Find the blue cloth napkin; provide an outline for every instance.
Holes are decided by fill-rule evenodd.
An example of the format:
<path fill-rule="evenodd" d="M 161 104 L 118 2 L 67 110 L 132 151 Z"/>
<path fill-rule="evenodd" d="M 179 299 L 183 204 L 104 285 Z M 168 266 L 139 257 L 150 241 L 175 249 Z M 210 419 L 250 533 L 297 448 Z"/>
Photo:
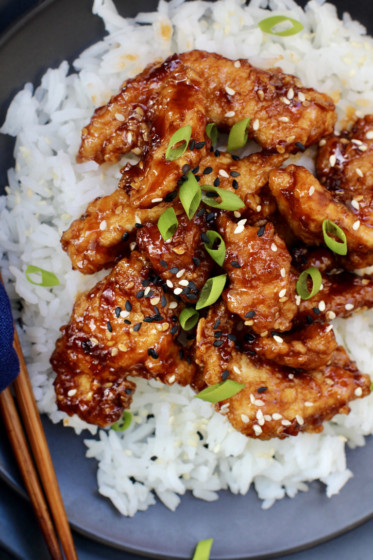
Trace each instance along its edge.
<path fill-rule="evenodd" d="M 19 363 L 17 355 L 13 347 L 14 331 L 13 321 L 10 303 L 9 299 L 2 284 L 0 282 L 0 392 L 8 386 L 17 376 L 19 372 Z"/>

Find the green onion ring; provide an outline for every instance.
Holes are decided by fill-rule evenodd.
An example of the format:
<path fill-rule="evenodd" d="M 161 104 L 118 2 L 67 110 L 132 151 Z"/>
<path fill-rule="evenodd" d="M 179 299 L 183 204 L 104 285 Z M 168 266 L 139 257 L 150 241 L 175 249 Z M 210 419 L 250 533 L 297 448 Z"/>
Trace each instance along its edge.
<path fill-rule="evenodd" d="M 209 240 L 209 244 L 205 243 L 204 244 L 205 249 L 214 261 L 221 266 L 223 265 L 225 258 L 226 252 L 226 248 L 224 240 L 218 232 L 211 230 L 206 230 L 206 234 Z M 213 249 L 214 244 L 219 239 L 220 243 L 217 249 Z"/>
<path fill-rule="evenodd" d="M 29 282 L 34 285 L 45 287 L 50 287 L 59 285 L 60 281 L 54 273 L 47 271 L 39 267 L 32 265 L 28 265 L 25 272 L 26 277 Z M 41 275 L 41 282 L 36 282 L 31 279 L 29 275 L 37 273 Z"/>
<path fill-rule="evenodd" d="M 190 330 L 198 323 L 199 317 L 199 313 L 193 307 L 189 307 L 184 309 L 183 309 L 179 316 L 179 321 L 181 326 L 183 330 Z"/>
<path fill-rule="evenodd" d="M 222 401 L 227 399 L 235 395 L 241 391 L 245 386 L 245 385 L 232 380 L 227 379 L 227 380 L 208 387 L 196 395 L 196 397 L 201 399 L 215 404 Z"/>
<path fill-rule="evenodd" d="M 299 21 L 289 17 L 285 16 L 277 15 L 279 16 L 272 16 L 264 19 L 259 22 L 258 25 L 261 30 L 266 33 L 283 37 L 291 36 L 297 34 L 305 28 Z M 276 25 L 285 21 L 289 21 L 293 26 L 283 31 L 276 32 L 272 30 Z"/>
<path fill-rule="evenodd" d="M 189 219 L 192 219 L 198 208 L 200 204 L 201 200 L 201 190 L 199 185 L 193 173 L 190 170 L 187 175 L 187 180 L 182 183 L 179 190 L 179 197 L 185 211 Z"/>
<path fill-rule="evenodd" d="M 175 213 L 174 209 L 171 207 L 164 211 L 158 220 L 157 225 L 163 239 L 166 241 L 172 237 L 176 231 L 178 226 L 178 220 Z"/>
<path fill-rule="evenodd" d="M 250 122 L 250 118 L 247 118 L 235 124 L 234 124 L 229 133 L 228 141 L 227 146 L 227 151 L 230 152 L 244 147 L 247 141 L 248 137 L 247 130 Z"/>
<path fill-rule="evenodd" d="M 303 300 L 307 300 L 311 298 L 319 292 L 322 282 L 322 277 L 320 272 L 318 268 L 314 267 L 310 267 L 301 273 L 296 284 L 296 289 L 298 294 Z M 312 281 L 312 288 L 309 293 L 307 283 L 308 279 L 308 275 Z"/>
<path fill-rule="evenodd" d="M 209 206 L 225 210 L 234 211 L 245 207 L 244 203 L 239 196 L 229 191 L 222 188 L 217 187 L 210 185 L 201 185 L 202 193 L 202 198 L 203 202 Z M 221 199 L 221 203 L 209 197 L 205 193 L 208 192 L 215 192 Z"/>
<path fill-rule="evenodd" d="M 213 538 L 199 541 L 197 545 L 193 556 L 193 560 L 209 560 L 211 547 L 213 543 Z"/>
<path fill-rule="evenodd" d="M 172 135 L 167 148 L 165 155 L 166 161 L 172 161 L 177 159 L 182 156 L 185 152 L 188 146 L 191 137 L 192 129 L 191 125 L 187 125 L 180 128 Z M 183 142 L 181 146 L 174 147 L 178 143 Z"/>
<path fill-rule="evenodd" d="M 324 241 L 328 248 L 338 255 L 346 255 L 348 250 L 347 244 L 347 240 L 346 236 L 344 232 L 338 225 L 331 221 L 327 219 L 325 219 L 322 224 L 322 229 L 323 233 Z M 339 238 L 340 242 L 337 241 L 332 237 L 328 234 L 331 234 Z"/>
<path fill-rule="evenodd" d="M 132 413 L 128 411 L 125 410 L 123 414 L 121 419 L 118 420 L 118 421 L 111 425 L 111 429 L 115 431 L 125 431 L 131 425 L 132 419 Z"/>
<path fill-rule="evenodd" d="M 205 130 L 206 132 L 206 134 L 210 139 L 212 143 L 212 145 L 215 145 L 217 143 L 218 137 L 218 131 L 217 127 L 215 123 L 208 123 Z"/>
<path fill-rule="evenodd" d="M 211 305 L 217 301 L 221 294 L 225 286 L 227 275 L 223 274 L 215 277 L 209 278 L 204 285 L 201 291 L 201 293 L 196 305 L 196 309 L 198 310 Z"/>

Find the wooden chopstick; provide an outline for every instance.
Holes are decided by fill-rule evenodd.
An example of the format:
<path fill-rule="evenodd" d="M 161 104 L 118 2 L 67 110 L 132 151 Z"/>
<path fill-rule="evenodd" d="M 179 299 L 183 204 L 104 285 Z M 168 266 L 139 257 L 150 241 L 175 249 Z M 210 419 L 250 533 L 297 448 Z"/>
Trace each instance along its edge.
<path fill-rule="evenodd" d="M 18 414 L 10 389 L 7 388 L 0 393 L 0 410 L 2 414 L 9 439 L 15 455 L 29 496 L 46 544 L 52 558 L 58 560 L 63 560 L 62 554 L 42 491 L 39 482 Z"/>
<path fill-rule="evenodd" d="M 34 397 L 30 380 L 16 328 L 14 328 L 14 345 L 20 364 L 20 373 L 13 383 L 14 391 L 30 445 L 44 491 L 54 523 L 66 560 L 78 560 L 72 536 L 46 439 Z M 42 505 L 40 499 L 44 495 L 39 486 L 40 493 L 36 490 L 35 481 L 39 482 L 33 465 L 14 402 L 10 390 L 7 389 L 0 394 L 0 407 L 3 414 L 10 440 L 14 449 L 19 467 L 24 478 L 26 487 L 31 499 L 49 549 L 53 559 L 59 560 L 63 558 L 60 549 L 55 550 L 56 537 L 46 504 Z M 28 485 L 29 476 L 32 481 L 30 492 Z M 17 425 L 17 430 L 11 426 L 14 420 Z M 18 441 L 23 442 L 19 444 L 19 451 L 17 451 Z M 27 470 L 22 466 L 27 463 Z M 33 469 L 35 477 L 31 474 Z M 0 272 L 0 283 L 2 278 Z"/>

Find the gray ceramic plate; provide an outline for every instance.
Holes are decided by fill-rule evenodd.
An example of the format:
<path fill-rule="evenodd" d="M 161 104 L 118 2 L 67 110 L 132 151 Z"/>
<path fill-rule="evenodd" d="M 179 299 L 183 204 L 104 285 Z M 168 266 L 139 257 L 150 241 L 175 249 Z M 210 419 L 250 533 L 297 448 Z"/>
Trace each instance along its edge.
<path fill-rule="evenodd" d="M 129 519 L 121 517 L 107 500 L 98 495 L 95 481 L 96 461 L 85 459 L 83 439 L 45 419 L 44 424 L 69 518 L 75 528 L 90 537 L 122 549 L 157 558 L 191 558 L 196 542 L 209 537 L 214 537 L 214 560 L 225 560 L 265 558 L 304 548 L 323 541 L 354 527 L 373 515 L 373 441 L 369 440 L 366 446 L 348 454 L 348 463 L 355 475 L 338 496 L 327 500 L 321 484 L 313 483 L 309 492 L 297 496 L 294 500 L 285 499 L 276 504 L 268 511 L 263 511 L 254 491 L 243 497 L 222 492 L 219 502 L 206 503 L 185 495 L 176 513 L 172 513 L 160 504 Z M 82 49 L 103 35 L 102 23 L 90 13 L 91 0 L 56 0 L 44 2 L 27 17 L 20 21 L 0 44 L 0 66 L 2 73 L 0 84 L 0 123 L 10 98 L 26 81 L 37 82 L 44 70 L 66 58 L 72 60 Z M 4 435 L 0 434 L 0 475 L 16 489 L 22 491 L 16 468 Z M 373 4 L 366 2 L 338 2 L 338 8 L 345 6 L 366 24 L 373 23 Z M 5 170 L 12 165 L 12 141 L 0 136 L 0 184 L 5 184 Z M 156 1 L 135 1 L 115 0 L 119 10 L 127 16 L 156 6 Z"/>

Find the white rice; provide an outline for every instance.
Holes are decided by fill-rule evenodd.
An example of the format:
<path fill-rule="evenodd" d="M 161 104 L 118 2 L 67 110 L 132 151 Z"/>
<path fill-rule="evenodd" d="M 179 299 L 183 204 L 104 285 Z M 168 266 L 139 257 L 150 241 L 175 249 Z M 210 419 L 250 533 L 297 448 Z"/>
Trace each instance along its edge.
<path fill-rule="evenodd" d="M 87 277 L 71 270 L 71 263 L 59 244 L 60 235 L 95 196 L 111 193 L 116 187 L 121 164 L 99 166 L 93 162 L 76 165 L 75 157 L 80 141 L 80 130 L 89 120 L 95 106 L 105 103 L 125 79 L 135 75 L 156 58 L 195 48 L 215 51 L 232 58 L 243 57 L 264 68 L 279 64 L 284 71 L 298 75 L 304 83 L 339 98 L 338 109 L 341 119 L 352 106 L 359 116 L 373 111 L 373 40 L 365 35 L 365 28 L 345 14 L 343 22 L 337 19 L 335 7 L 312 0 L 304 11 L 291 0 L 252 0 L 249 8 L 234 0 L 221 0 L 213 4 L 199 1 L 185 3 L 181 0 L 161 1 L 158 12 L 142 14 L 127 20 L 119 16 L 111 0 L 95 0 L 92 11 L 103 18 L 108 34 L 103 40 L 86 50 L 75 63 L 72 75 L 66 62 L 46 73 L 39 88 L 28 83 L 12 102 L 1 132 L 16 136 L 15 169 L 9 169 L 7 196 L 0 198 L 0 265 L 10 295 L 15 303 L 14 312 L 23 322 L 22 342 L 40 411 L 48 414 L 53 422 L 63 422 L 80 433 L 85 428 L 95 435 L 96 429 L 75 417 L 70 419 L 56 408 L 49 360 L 61 325 L 67 323 L 76 293 L 94 285 L 105 273 Z M 134 419 L 130 428 L 122 434 L 108 430 L 99 430 L 98 439 L 87 440 L 87 456 L 98 459 L 98 484 L 101 494 L 108 497 L 122 514 L 131 516 L 155 503 L 155 495 L 173 511 L 187 489 L 200 499 L 216 501 L 220 488 L 245 495 L 252 483 L 267 509 L 274 501 L 307 490 L 307 482 L 318 478 L 325 483 L 327 496 L 337 493 L 352 475 L 346 465 L 345 446 L 364 446 L 364 436 L 373 433 L 373 396 L 353 402 L 349 416 L 339 415 L 326 425 L 323 434 L 304 434 L 282 441 L 276 439 L 266 442 L 248 439 L 233 429 L 224 417 L 216 413 L 208 403 L 194 398 L 191 388 L 167 387 L 152 381 L 138 380 L 132 408 Z M 349 319 L 335 321 L 339 337 L 363 372 L 373 374 L 373 314 L 367 311 L 357 313 Z M 261 33 L 257 23 L 268 15 L 267 5 L 278 14 L 292 16 L 303 23 L 305 30 L 289 39 Z M 24 272 L 29 263 L 56 273 L 62 284 L 51 289 L 34 286 L 27 281 Z M 312 169 L 311 150 L 298 160 Z M 15 304 L 21 297 L 24 307 L 21 313 Z"/>

